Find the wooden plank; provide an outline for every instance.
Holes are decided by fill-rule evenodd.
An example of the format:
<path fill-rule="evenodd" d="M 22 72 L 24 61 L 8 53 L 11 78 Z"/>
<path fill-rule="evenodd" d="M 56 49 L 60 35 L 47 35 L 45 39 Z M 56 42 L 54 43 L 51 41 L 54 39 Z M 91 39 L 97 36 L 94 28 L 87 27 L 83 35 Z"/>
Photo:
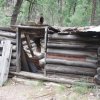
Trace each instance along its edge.
<path fill-rule="evenodd" d="M 10 40 L 7 40 L 3 42 L 4 44 L 3 48 L 1 61 L 0 66 L 0 86 L 2 86 L 7 79 L 8 77 L 9 70 L 11 58 L 12 50 L 12 45 Z"/>

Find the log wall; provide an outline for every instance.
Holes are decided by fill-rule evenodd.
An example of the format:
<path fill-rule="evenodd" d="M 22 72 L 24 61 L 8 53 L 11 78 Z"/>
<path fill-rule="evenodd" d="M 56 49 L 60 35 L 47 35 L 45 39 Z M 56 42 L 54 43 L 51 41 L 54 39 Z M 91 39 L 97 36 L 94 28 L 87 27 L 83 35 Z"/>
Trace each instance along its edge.
<path fill-rule="evenodd" d="M 96 33 L 93 35 L 92 36 L 90 32 L 89 34 L 88 31 L 86 36 L 86 32 L 84 36 L 84 32 L 78 33 L 80 34 L 74 33 L 70 33 L 70 35 L 67 31 L 67 34 L 66 34 L 62 32 L 57 32 L 59 33 L 51 33 L 53 34 L 48 33 L 48 38 L 46 48 L 46 58 L 45 73 L 51 72 L 56 73 L 65 73 L 66 75 L 68 74 L 79 75 L 90 76 L 94 77 L 97 73 L 97 69 L 99 74 L 100 68 L 100 66 L 98 69 L 98 57 L 97 52 L 100 45 L 100 36 L 98 36 L 98 33 Z"/>

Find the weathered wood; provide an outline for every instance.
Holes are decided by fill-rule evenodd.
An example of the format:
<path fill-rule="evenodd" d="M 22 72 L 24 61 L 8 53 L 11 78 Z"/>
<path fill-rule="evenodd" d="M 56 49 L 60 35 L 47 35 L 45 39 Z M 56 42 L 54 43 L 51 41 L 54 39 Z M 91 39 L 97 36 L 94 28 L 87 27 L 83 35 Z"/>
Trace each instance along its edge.
<path fill-rule="evenodd" d="M 21 69 L 21 36 L 20 29 L 17 29 L 16 36 L 16 42 L 17 46 L 16 44 L 17 47 L 16 54 L 17 52 L 16 61 L 17 59 L 16 64 L 16 70 L 18 73 Z"/>
<path fill-rule="evenodd" d="M 96 73 L 96 69 L 86 68 L 82 67 L 70 66 L 66 66 L 58 64 L 59 65 L 55 64 L 47 64 L 45 67 L 46 71 L 57 72 L 68 74 L 72 74 L 81 75 L 94 76 Z"/>
<path fill-rule="evenodd" d="M 49 41 L 48 39 L 48 43 L 53 44 L 51 43 L 58 44 L 63 44 L 76 45 L 88 45 L 93 46 L 91 45 L 96 46 L 100 45 L 100 43 L 98 42 L 93 42 L 89 41 L 91 42 L 86 41 L 88 42 L 84 41 L 69 41 L 57 40 L 53 40 Z"/>
<path fill-rule="evenodd" d="M 48 30 L 50 30 L 56 33 L 56 32 L 60 32 L 60 30 L 50 26 L 49 25 Z"/>
<path fill-rule="evenodd" d="M 48 81 L 53 82 L 66 84 L 79 85 L 84 85 L 91 86 L 95 86 L 95 84 L 93 83 L 84 83 L 80 82 L 70 79 L 58 78 L 54 78 L 46 77 L 42 74 L 38 74 L 26 72 L 21 72 L 19 73 L 15 72 L 11 72 L 9 73 L 17 76 L 20 76 L 31 79 L 36 79 L 44 81 Z"/>
<path fill-rule="evenodd" d="M 0 36 L 0 41 L 5 40 L 10 40 L 11 42 L 11 44 L 16 45 L 16 40 L 14 39 L 12 39 Z"/>
<path fill-rule="evenodd" d="M 60 36 L 56 34 L 55 34 L 51 36 L 49 34 L 49 40 L 52 40 L 50 41 L 55 40 L 56 41 L 57 40 L 70 41 L 85 41 L 83 42 L 87 41 L 88 43 L 88 41 L 95 42 L 99 42 L 100 40 L 100 38 L 96 38 L 86 37 L 82 37 L 75 35 L 60 35 Z"/>
<path fill-rule="evenodd" d="M 16 33 L 16 30 L 11 28 L 12 27 L 0 27 L 0 30 L 7 32 L 11 32 Z"/>
<path fill-rule="evenodd" d="M 53 59 L 47 58 L 46 60 L 46 64 L 57 64 L 69 66 L 80 66 L 78 67 L 82 66 L 80 67 L 93 68 L 97 68 L 97 65 L 93 63 L 86 62 L 78 61 L 71 61 L 58 59 Z"/>
<path fill-rule="evenodd" d="M 0 70 L 0 86 L 2 86 L 5 82 L 6 81 L 7 81 L 9 70 L 11 57 L 12 51 L 12 45 L 10 40 L 5 40 L 7 41 L 3 41 L 3 46 L 4 44 L 2 54 L 0 61 L 0 67 L 1 65 Z"/>
<path fill-rule="evenodd" d="M 27 61 L 26 54 L 23 48 L 22 47 L 21 54 L 21 58 L 22 66 L 21 64 L 22 68 L 20 68 L 24 71 L 28 71 L 29 73 L 29 69 Z"/>
<path fill-rule="evenodd" d="M 25 47 L 28 47 L 28 45 L 26 41 L 22 41 L 22 45 Z M 35 43 L 33 41 L 30 41 L 30 44 L 33 46 L 31 47 L 35 46 Z"/>
<path fill-rule="evenodd" d="M 11 58 L 16 59 L 16 52 L 12 52 L 11 57 Z M 1 57 L 2 53 L 0 50 L 0 55 Z"/>
<path fill-rule="evenodd" d="M 30 43 L 30 39 L 29 35 L 25 35 L 26 39 L 30 52 L 33 58 L 34 54 L 31 48 L 32 48 L 31 44 Z"/>
<path fill-rule="evenodd" d="M 0 36 L 2 36 L 10 38 L 14 38 L 15 39 L 16 38 L 16 34 L 9 32 L 0 31 Z"/>
<path fill-rule="evenodd" d="M 47 49 L 47 53 L 50 54 L 48 53 L 53 54 L 63 54 L 73 56 L 84 56 L 93 58 L 97 58 L 97 56 L 96 52 L 94 52 L 82 51 L 76 50 L 78 51 L 74 50 L 66 50 L 52 49 Z"/>
<path fill-rule="evenodd" d="M 97 63 L 97 59 L 91 58 L 92 57 L 80 56 L 70 56 L 63 54 L 54 54 L 50 53 L 52 54 L 47 54 L 47 58 L 56 59 L 57 58 L 58 59 L 67 60 L 80 61 L 84 61 L 93 63 Z"/>
<path fill-rule="evenodd" d="M 15 51 L 16 51 L 16 45 L 12 45 L 12 50 Z M 2 50 L 1 46 L 0 49 L 1 50 Z M 0 54 L 1 54 L 1 53 L 0 52 Z"/>
<path fill-rule="evenodd" d="M 83 44 L 79 45 L 80 44 L 75 45 L 67 44 L 68 43 L 64 44 L 65 43 L 61 44 L 59 44 L 55 43 L 57 44 L 53 43 L 47 43 L 47 48 L 54 48 L 58 49 L 56 48 L 61 49 L 74 49 L 78 50 L 76 49 L 81 50 L 88 50 L 86 49 L 93 50 L 97 50 L 99 46 L 100 45 L 81 45 Z"/>

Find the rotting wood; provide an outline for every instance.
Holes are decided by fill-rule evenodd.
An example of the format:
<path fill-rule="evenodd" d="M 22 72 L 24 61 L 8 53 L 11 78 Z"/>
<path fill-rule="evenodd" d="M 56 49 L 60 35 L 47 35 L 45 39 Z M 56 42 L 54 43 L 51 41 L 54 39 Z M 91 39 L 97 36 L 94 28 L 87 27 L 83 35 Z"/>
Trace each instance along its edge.
<path fill-rule="evenodd" d="M 36 79 L 40 80 L 45 81 L 53 82 L 66 84 L 79 85 L 86 85 L 90 87 L 92 86 L 96 86 L 95 85 L 94 83 L 84 83 L 77 81 L 69 79 L 59 78 L 55 78 L 45 77 L 44 75 L 40 74 L 31 73 L 27 72 L 18 72 L 20 73 L 16 72 L 11 72 L 9 73 L 14 75 L 23 77 L 31 79 Z"/>
<path fill-rule="evenodd" d="M 12 45 L 10 40 L 5 40 L 7 41 L 3 41 L 3 45 L 4 44 L 1 58 L 0 65 L 1 66 L 0 69 L 0 86 L 2 86 L 4 84 L 8 77 L 9 70 L 11 58 L 12 50 Z"/>

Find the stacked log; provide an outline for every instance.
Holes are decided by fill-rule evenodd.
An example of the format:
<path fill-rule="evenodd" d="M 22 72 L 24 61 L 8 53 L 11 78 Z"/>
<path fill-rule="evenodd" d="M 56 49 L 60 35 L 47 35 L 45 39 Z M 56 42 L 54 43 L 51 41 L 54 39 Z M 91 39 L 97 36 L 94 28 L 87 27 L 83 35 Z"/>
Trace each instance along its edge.
<path fill-rule="evenodd" d="M 100 37 L 98 36 L 96 36 L 96 32 L 94 37 L 92 33 L 92 36 L 88 31 L 86 36 L 86 32 L 84 36 L 84 32 L 78 33 L 70 32 L 72 33 L 66 32 L 56 32 L 51 34 L 51 33 L 48 34 L 48 38 L 46 46 L 46 58 L 45 73 L 51 72 L 58 73 L 70 74 L 77 75 L 83 75 L 90 76 L 94 77 L 96 75 L 97 71 L 97 68 L 100 71 L 98 68 L 97 64 L 98 60 L 97 51 L 99 47 L 100 43 Z"/>
<path fill-rule="evenodd" d="M 100 85 L 100 48 L 99 46 L 97 54 L 98 58 L 98 63 L 97 64 L 98 68 L 97 69 L 97 73 L 94 78 L 96 83 Z"/>
<path fill-rule="evenodd" d="M 5 30 L 1 31 L 2 29 L 0 30 L 0 41 L 2 41 L 2 40 L 11 40 L 11 43 L 12 43 L 13 47 L 12 47 L 11 63 L 10 63 L 10 71 L 12 71 L 15 72 L 16 71 L 16 49 L 17 47 L 16 47 L 16 32 L 15 31 L 10 31 L 10 30 L 8 31 L 8 29 L 6 30 L 6 27 Z M 1 55 L 1 49 L 0 49 L 0 55 Z M 3 28 L 4 29 L 4 28 Z M 6 30 L 6 31 L 5 31 Z"/>

